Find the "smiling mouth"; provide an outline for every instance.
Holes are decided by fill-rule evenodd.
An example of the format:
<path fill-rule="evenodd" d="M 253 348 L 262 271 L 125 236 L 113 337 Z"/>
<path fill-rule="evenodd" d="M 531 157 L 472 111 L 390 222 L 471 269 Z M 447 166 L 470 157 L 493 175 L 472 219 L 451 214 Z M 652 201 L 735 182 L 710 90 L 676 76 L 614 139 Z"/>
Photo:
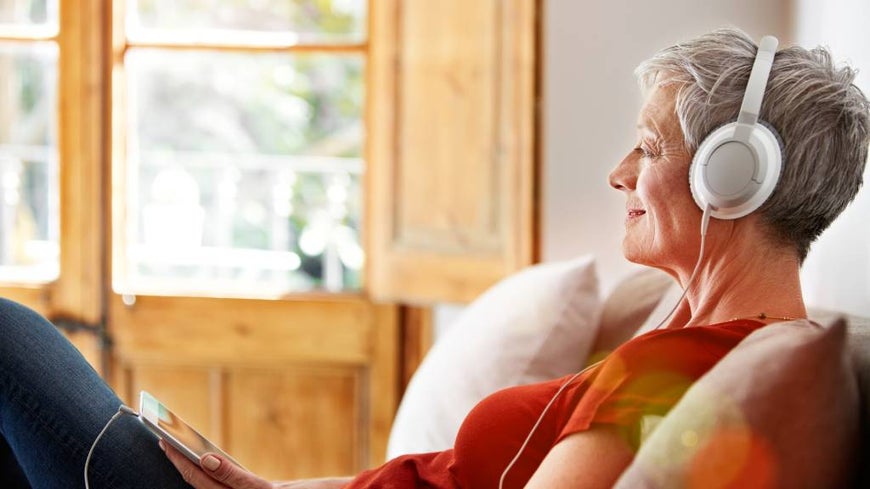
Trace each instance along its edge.
<path fill-rule="evenodd" d="M 645 214 L 646 212 L 645 210 L 637 209 L 629 209 L 627 213 L 627 216 L 629 219 L 639 217 Z"/>

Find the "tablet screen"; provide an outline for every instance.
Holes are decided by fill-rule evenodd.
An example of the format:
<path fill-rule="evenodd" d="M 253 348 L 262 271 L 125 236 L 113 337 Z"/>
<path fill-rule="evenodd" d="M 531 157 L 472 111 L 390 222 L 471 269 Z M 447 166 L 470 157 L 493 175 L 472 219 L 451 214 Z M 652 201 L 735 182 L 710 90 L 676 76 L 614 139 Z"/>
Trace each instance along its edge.
<path fill-rule="evenodd" d="M 232 460 L 232 458 L 227 455 L 219 448 L 185 422 L 149 393 L 142 391 L 140 410 L 145 420 L 158 428 L 159 434 L 165 438 L 168 434 L 168 441 L 174 441 L 181 444 L 198 457 L 210 452 L 221 454 Z"/>

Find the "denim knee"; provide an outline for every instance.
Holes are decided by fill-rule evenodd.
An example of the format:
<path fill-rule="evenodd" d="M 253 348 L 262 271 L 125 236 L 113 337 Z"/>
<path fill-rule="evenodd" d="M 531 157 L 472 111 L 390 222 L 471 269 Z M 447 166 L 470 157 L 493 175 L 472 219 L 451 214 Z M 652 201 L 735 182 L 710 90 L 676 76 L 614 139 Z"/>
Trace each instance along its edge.
<path fill-rule="evenodd" d="M 39 360 L 41 355 L 47 353 L 50 349 L 67 341 L 64 336 L 46 319 L 35 311 L 19 303 L 0 297 L 0 367 L 8 371 L 20 367 L 17 363 L 22 362 L 32 363 Z"/>

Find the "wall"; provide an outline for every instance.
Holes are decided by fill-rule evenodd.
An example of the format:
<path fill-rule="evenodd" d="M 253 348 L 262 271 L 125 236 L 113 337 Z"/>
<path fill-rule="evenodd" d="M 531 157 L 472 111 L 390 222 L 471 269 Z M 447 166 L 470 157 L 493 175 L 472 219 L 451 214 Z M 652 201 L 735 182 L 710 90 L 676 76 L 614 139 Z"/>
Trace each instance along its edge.
<path fill-rule="evenodd" d="M 583 252 L 597 255 L 603 289 L 607 290 L 633 267 L 621 257 L 623 197 L 606 185 L 607 174 L 633 142 L 633 121 L 641 102 L 631 71 L 637 63 L 661 47 L 723 25 L 737 25 L 757 38 L 768 32 L 778 36 L 783 44 L 794 42 L 810 47 L 821 44 L 830 47 L 838 61 L 846 61 L 861 69 L 856 84 L 870 95 L 870 29 L 870 3 L 865 0 L 786 0 L 720 2 L 679 0 L 648 2 L 612 1 L 586 5 L 570 0 L 545 0 L 544 44 L 544 142 L 542 252 L 544 261 L 563 259 Z M 870 226 L 867 217 L 870 212 L 870 192 L 866 185 L 854 202 L 814 246 L 801 272 L 807 304 L 870 316 Z M 870 182 L 870 168 L 864 180 Z"/>
<path fill-rule="evenodd" d="M 870 168 L 865 173 L 865 185 L 854 202 L 814 245 L 802 271 L 802 279 L 807 302 L 817 306 L 846 311 L 855 314 L 870 316 L 870 201 Z M 795 40 L 803 46 L 825 45 L 831 49 L 837 60 L 846 61 L 861 70 L 855 83 L 870 96 L 870 34 L 866 26 L 870 23 L 870 4 L 865 0 L 798 0 L 795 6 Z"/>

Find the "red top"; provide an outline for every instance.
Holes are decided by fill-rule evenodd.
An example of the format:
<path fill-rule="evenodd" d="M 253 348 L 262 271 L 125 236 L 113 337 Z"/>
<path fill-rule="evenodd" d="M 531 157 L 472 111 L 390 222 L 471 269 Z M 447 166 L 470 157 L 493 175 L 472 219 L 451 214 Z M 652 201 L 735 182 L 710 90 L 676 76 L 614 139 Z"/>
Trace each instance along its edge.
<path fill-rule="evenodd" d="M 580 375 L 556 398 L 519 459 L 509 471 L 504 483 L 504 488 L 520 488 L 525 485 L 552 447 L 568 435 L 589 429 L 592 424 L 608 424 L 623 428 L 630 433 L 637 433 L 641 418 L 646 415 L 663 416 L 674 406 L 691 384 L 705 373 L 746 336 L 764 324 L 757 321 L 736 320 L 715 325 L 651 331 L 620 346 L 601 363 Z M 440 452 L 400 456 L 375 469 L 363 472 L 345 488 L 465 488 L 476 489 L 497 488 L 501 474 L 516 454 L 544 409 L 562 385 L 570 379 L 571 375 L 552 381 L 504 389 L 484 398 L 467 416 L 458 433 L 453 449 Z"/>

